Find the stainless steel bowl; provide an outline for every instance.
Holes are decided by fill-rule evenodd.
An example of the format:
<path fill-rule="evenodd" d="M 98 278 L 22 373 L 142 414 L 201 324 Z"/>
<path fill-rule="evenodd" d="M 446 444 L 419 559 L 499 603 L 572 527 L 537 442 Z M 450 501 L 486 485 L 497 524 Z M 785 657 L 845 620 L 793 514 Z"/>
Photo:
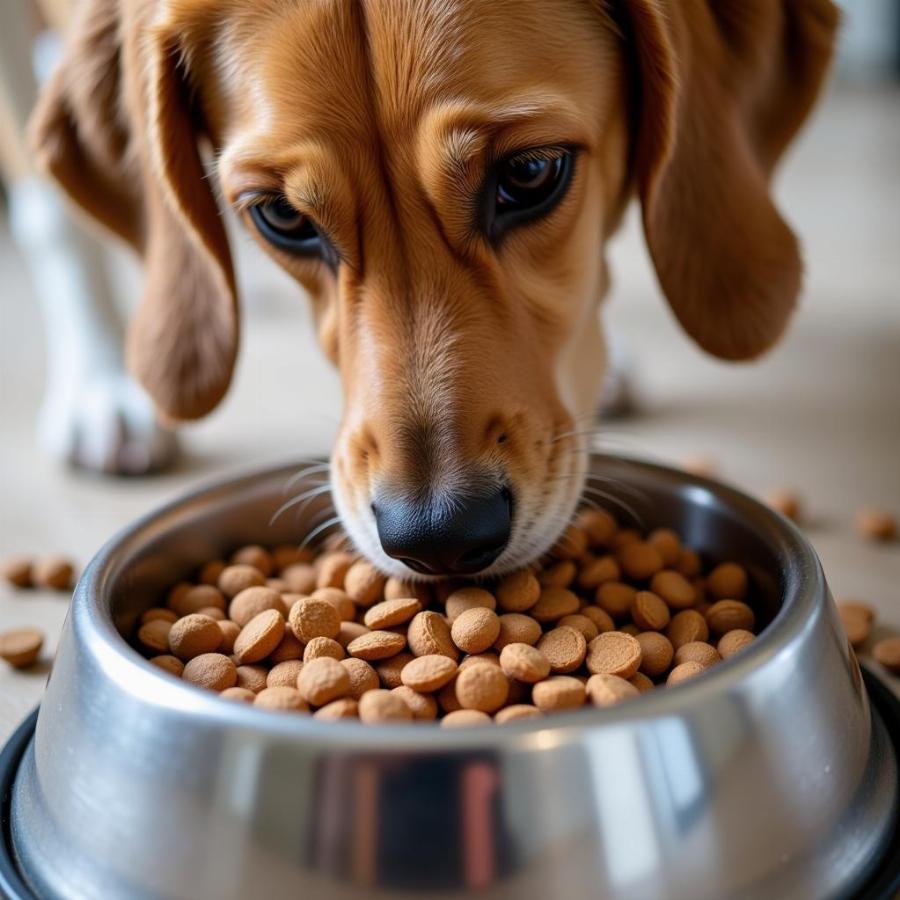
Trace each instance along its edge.
<path fill-rule="evenodd" d="M 749 649 L 695 680 L 608 710 L 589 709 L 536 722 L 450 732 L 428 725 L 369 727 L 268 712 L 220 699 L 163 675 L 131 650 L 122 636 L 165 586 L 203 561 L 244 542 L 296 540 L 305 521 L 269 523 L 293 466 L 269 470 L 203 489 L 138 522 L 110 542 L 89 565 L 77 589 L 33 737 L 23 754 L 12 785 L 10 837 L 20 876 L 38 896 L 52 898 L 330 898 L 458 896 L 477 888 L 483 898 L 593 898 L 833 898 L 859 891 L 889 851 L 898 797 L 897 760 L 886 727 L 872 709 L 856 662 L 843 634 L 819 563 L 808 542 L 790 523 L 731 488 L 651 464 L 596 454 L 591 467 L 622 485 L 621 497 L 649 526 L 670 524 L 710 557 L 746 560 L 767 627 Z"/>

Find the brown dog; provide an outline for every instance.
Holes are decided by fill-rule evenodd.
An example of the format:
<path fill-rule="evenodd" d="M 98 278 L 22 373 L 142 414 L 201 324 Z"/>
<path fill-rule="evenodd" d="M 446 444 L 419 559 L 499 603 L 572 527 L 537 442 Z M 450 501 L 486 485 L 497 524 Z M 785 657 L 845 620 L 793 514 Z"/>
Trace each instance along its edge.
<path fill-rule="evenodd" d="M 641 202 L 646 236 L 663 291 L 685 330 L 706 350 L 725 359 L 749 359 L 769 349 L 786 328 L 801 285 L 801 262 L 795 237 L 772 204 L 767 187 L 773 167 L 814 102 L 831 54 L 838 13 L 828 0 L 258 0 L 86 0 L 62 61 L 34 117 L 34 140 L 44 166 L 92 216 L 132 244 L 144 259 L 147 287 L 128 336 L 131 366 L 166 416 L 185 420 L 209 413 L 228 388 L 239 340 L 235 281 L 218 203 L 200 149 L 212 150 L 223 201 L 236 208 L 261 244 L 310 292 L 324 350 L 340 370 L 347 400 L 331 469 L 337 506 L 357 547 L 391 574 L 507 571 L 543 554 L 570 519 L 581 490 L 587 445 L 572 426 L 595 409 L 606 363 L 597 306 L 608 286 L 603 250 L 633 193 Z"/>

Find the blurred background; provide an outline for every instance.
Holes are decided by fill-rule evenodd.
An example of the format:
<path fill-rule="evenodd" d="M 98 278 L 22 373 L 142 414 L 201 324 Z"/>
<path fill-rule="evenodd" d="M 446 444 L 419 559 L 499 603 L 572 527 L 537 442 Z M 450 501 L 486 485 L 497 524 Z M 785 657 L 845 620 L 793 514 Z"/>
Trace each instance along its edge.
<path fill-rule="evenodd" d="M 802 304 L 787 339 L 755 365 L 725 365 L 702 354 L 680 331 L 659 294 L 634 208 L 609 253 L 615 283 L 603 313 L 629 355 L 636 407 L 632 416 L 606 423 L 598 443 L 601 448 L 668 461 L 700 455 L 715 463 L 719 476 L 757 494 L 780 485 L 797 490 L 804 504 L 803 525 L 820 553 L 835 596 L 863 599 L 879 608 L 882 624 L 876 635 L 900 631 L 900 543 L 868 544 L 852 528 L 856 508 L 874 503 L 900 516 L 900 4 L 895 0 L 847 0 L 836 68 L 817 110 L 776 176 L 777 201 L 804 243 L 808 278 Z M 327 452 L 338 422 L 340 399 L 338 381 L 319 353 L 303 293 L 240 232 L 232 228 L 244 310 L 243 346 L 233 386 L 223 405 L 209 419 L 180 429 L 178 462 L 162 474 L 130 480 L 69 470 L 41 451 L 35 436 L 48 359 L 39 301 L 25 260 L 12 237 L 3 206 L 0 225 L 0 555 L 66 553 L 83 565 L 107 538 L 132 519 L 198 482 L 238 468 Z M 29 624 L 46 629 L 50 656 L 65 612 L 66 598 L 38 592 L 18 593 L 0 584 L 0 629 Z M 0 669 L 0 740 L 40 696 L 44 677 Z M 118 301 L 126 311 L 139 294 L 139 271 L 122 249 L 112 246 L 102 252 Z M 0 54 L 8 53 L 12 34 L 24 32 L 19 0 L 5 0 L 0 17 Z M 0 121 L 7 143 L 16 118 L 7 93 Z M 11 195 L 8 173 L 3 196 Z"/>

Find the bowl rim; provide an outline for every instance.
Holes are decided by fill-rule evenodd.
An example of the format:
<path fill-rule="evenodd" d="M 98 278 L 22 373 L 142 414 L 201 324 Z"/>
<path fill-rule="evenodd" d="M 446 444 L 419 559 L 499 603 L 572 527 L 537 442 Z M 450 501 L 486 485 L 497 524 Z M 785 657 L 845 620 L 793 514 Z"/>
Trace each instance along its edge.
<path fill-rule="evenodd" d="M 605 708 L 585 707 L 569 712 L 497 726 L 493 724 L 459 729 L 441 729 L 434 721 L 376 725 L 348 721 L 320 721 L 308 715 L 282 714 L 226 699 L 172 677 L 141 656 L 114 627 L 105 584 L 127 566 L 146 532 L 195 502 L 212 501 L 218 492 L 247 491 L 299 466 L 296 461 L 245 469 L 208 479 L 139 517 L 108 540 L 86 566 L 75 589 L 70 611 L 75 641 L 84 642 L 94 651 L 95 661 L 120 689 L 137 700 L 202 718 L 205 727 L 234 728 L 261 731 L 272 736 L 357 752 L 446 752 L 450 750 L 486 750 L 515 741 L 543 746 L 568 743 L 573 732 L 602 727 L 612 727 L 681 713 L 730 690 L 770 661 L 812 625 L 817 607 L 824 607 L 830 597 L 821 564 L 810 542 L 790 520 L 730 485 L 639 457 L 591 451 L 591 457 L 637 467 L 667 482 L 696 489 L 699 497 L 711 494 L 734 511 L 752 513 L 758 525 L 765 526 L 781 548 L 784 595 L 779 612 L 747 649 L 715 666 L 715 673 L 706 673 L 663 691 L 650 691 L 627 703 Z"/>

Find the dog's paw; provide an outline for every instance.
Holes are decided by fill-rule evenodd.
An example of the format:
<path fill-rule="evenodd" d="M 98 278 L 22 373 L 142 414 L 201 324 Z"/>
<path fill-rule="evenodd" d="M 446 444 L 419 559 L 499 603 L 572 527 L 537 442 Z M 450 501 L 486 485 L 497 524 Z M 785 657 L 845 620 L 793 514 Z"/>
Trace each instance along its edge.
<path fill-rule="evenodd" d="M 41 410 L 38 427 L 38 440 L 45 452 L 63 462 L 93 471 L 118 475 L 144 475 L 164 468 L 173 460 L 177 447 L 175 434 L 158 423 L 151 401 L 138 385 L 122 372 L 111 372 L 92 376 L 77 384 L 68 383 L 48 392 Z"/>

